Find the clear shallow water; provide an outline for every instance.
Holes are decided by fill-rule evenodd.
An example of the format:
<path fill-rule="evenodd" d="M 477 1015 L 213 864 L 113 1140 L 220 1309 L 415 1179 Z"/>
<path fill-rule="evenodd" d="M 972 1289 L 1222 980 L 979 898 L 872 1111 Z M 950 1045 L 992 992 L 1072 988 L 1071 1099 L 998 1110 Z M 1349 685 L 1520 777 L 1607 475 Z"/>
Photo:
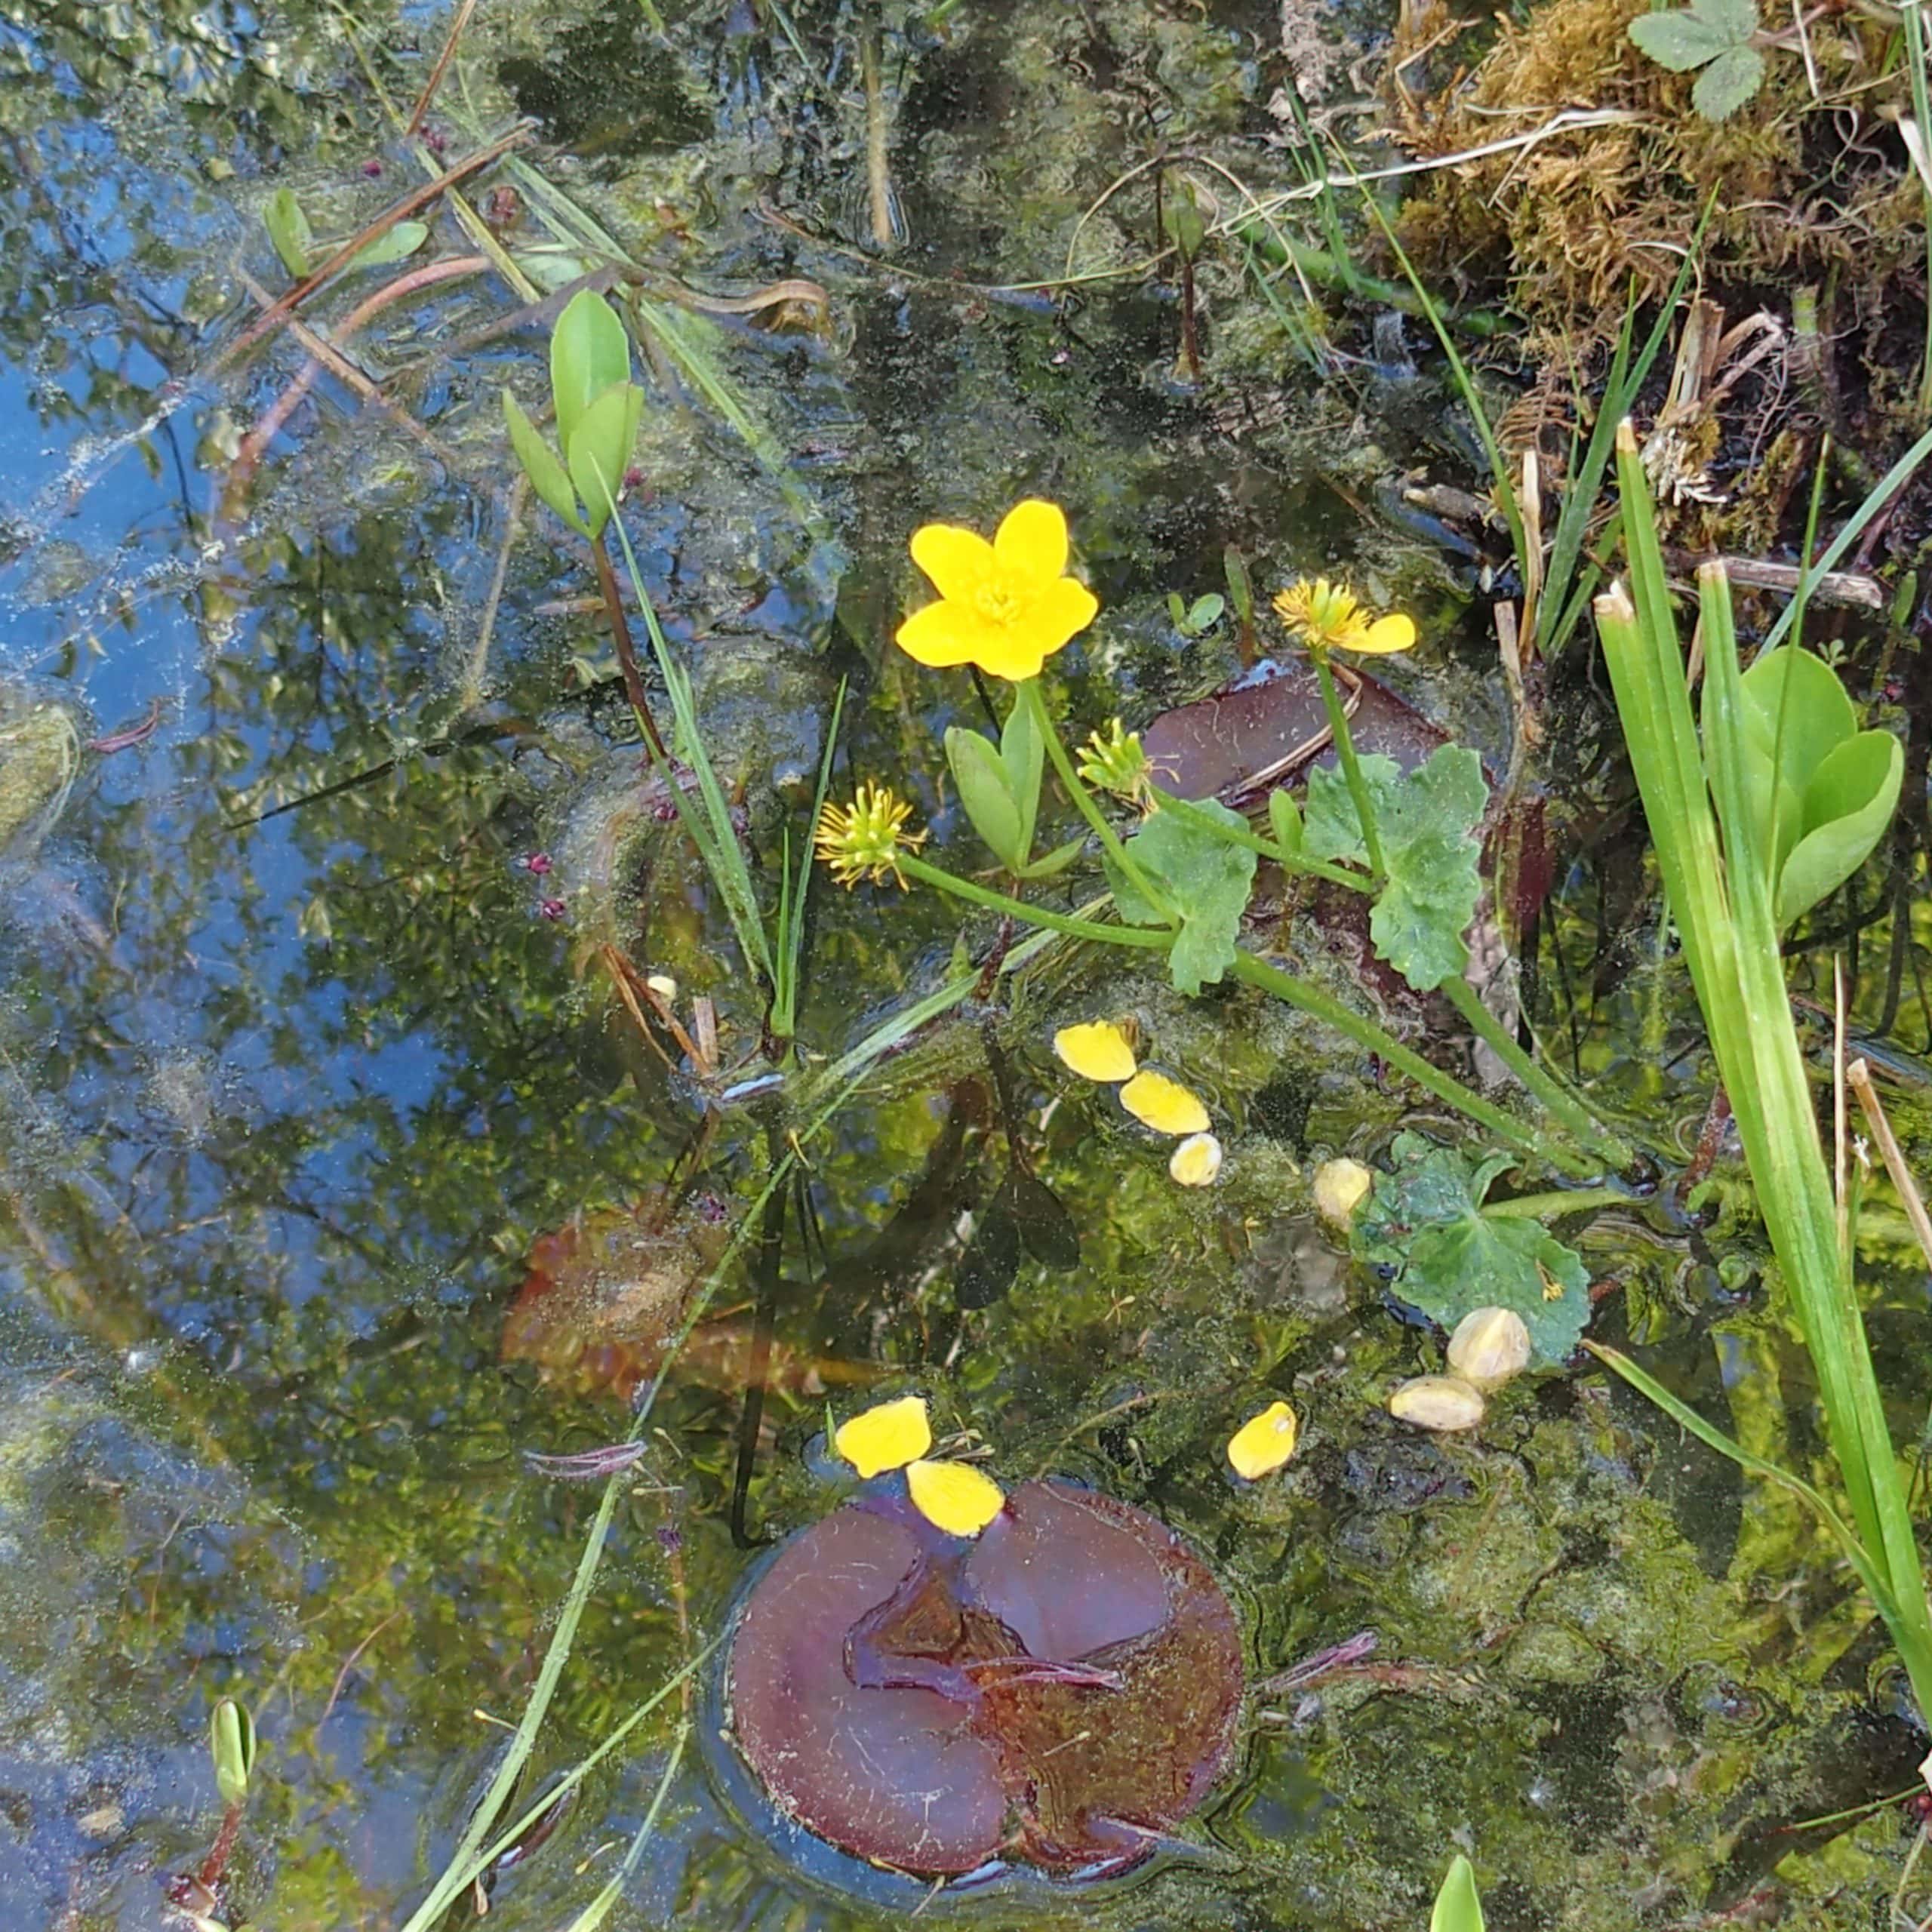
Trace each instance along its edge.
<path fill-rule="evenodd" d="M 301 365 L 286 340 L 210 374 L 251 312 L 245 277 L 285 283 L 259 222 L 277 186 L 300 193 L 318 233 L 339 235 L 420 180 L 348 38 L 405 112 L 444 24 L 429 15 L 8 12 L 0 252 L 0 721 L 40 718 L 10 737 L 4 925 L 0 925 L 0 1921 L 11 1927 L 148 1927 L 219 1820 L 204 1736 L 211 1703 L 233 1691 L 265 1740 L 230 1884 L 233 1909 L 285 1927 L 399 1925 L 439 1865 L 520 1708 L 577 1560 L 595 1494 L 536 1480 L 524 1450 L 586 1447 L 622 1433 L 609 1397 L 503 1349 L 528 1257 L 573 1217 L 653 1200 L 694 1146 L 700 1094 L 640 1046 L 611 992 L 600 944 L 711 993 L 728 1064 L 755 1048 L 758 1004 L 675 844 L 638 828 L 637 772 L 587 574 L 555 525 L 526 515 L 487 620 L 509 516 L 497 385 L 538 378 L 540 332 L 449 350 L 516 299 L 486 276 L 402 303 L 362 340 L 436 450 L 328 380 L 273 445 L 247 490 L 231 466 L 240 438 Z M 1771 1829 L 1909 1782 L 1910 1739 L 1866 1715 L 1883 1654 L 1806 1523 L 1587 1377 L 1515 1392 L 1479 1440 L 1432 1443 L 1381 1417 L 1380 1395 L 1431 1346 L 1350 1269 L 1309 1214 L 1306 1171 L 1325 1149 L 1371 1152 L 1404 1101 L 1337 1043 L 1231 998 L 1187 1004 L 1107 964 L 1068 958 L 999 1015 L 1035 1161 L 1078 1232 L 1077 1268 L 1023 1267 L 993 1306 L 962 1312 L 961 1219 L 995 1191 L 1008 1160 L 977 1019 L 955 1021 L 864 1094 L 811 1155 L 821 1237 L 793 1235 L 773 1293 L 780 1353 L 744 1524 L 781 1534 L 830 1506 L 813 1472 L 826 1392 L 842 1406 L 878 1382 L 928 1390 L 1011 1476 L 1082 1477 L 1154 1511 L 1192 1538 L 1240 1607 L 1257 1678 L 1365 1627 L 1395 1668 L 1249 1715 L 1240 1776 L 1198 1820 L 1201 1857 L 1065 1905 L 961 1902 L 986 1923 L 1419 1925 L 1452 1844 L 1469 1843 L 1500 1927 L 1690 1924 L 1748 1893 L 1784 1852 Z M 1271 180 L 1269 9 L 967 6 L 941 40 L 894 11 L 881 41 L 894 189 L 907 238 L 888 264 L 866 254 L 860 21 L 798 11 L 817 78 L 746 9 L 671 7 L 660 43 L 629 11 L 485 14 L 434 119 L 447 156 L 521 107 L 549 115 L 543 176 L 592 209 L 657 272 L 716 294 L 804 275 L 832 294 L 829 334 L 764 336 L 736 321 L 698 339 L 783 460 L 774 471 L 690 384 L 656 374 L 629 519 L 768 873 L 795 835 L 833 694 L 850 679 L 848 768 L 894 777 L 962 866 L 978 863 L 941 784 L 940 734 L 978 715 L 965 685 L 917 673 L 884 644 L 909 589 L 903 545 L 931 515 L 989 521 L 1041 491 L 1065 503 L 1106 615 L 1066 660 L 1065 703 L 1086 725 L 1198 695 L 1239 667 L 1230 640 L 1177 635 L 1168 591 L 1218 588 L 1225 543 L 1265 586 L 1300 569 L 1346 566 L 1424 618 L 1404 688 L 1493 753 L 1501 743 L 1481 608 L 1461 561 L 1363 520 L 1351 507 L 1405 465 L 1457 479 L 1466 437 L 1433 384 L 1297 360 L 1238 264 L 1205 264 L 1208 374 L 1177 382 L 1171 292 L 1097 284 L 1066 309 L 1003 288 L 1059 272 L 1079 214 L 1145 150 L 1149 118 Z M 719 1626 L 755 1554 L 731 1534 L 747 1318 L 755 1278 L 736 1274 L 718 1297 L 725 1326 L 671 1381 L 535 1770 L 571 1763 Z M 1757 1448 L 1817 1454 L 1792 1337 L 1762 1306 L 1751 1240 L 1641 1205 L 1567 1233 L 1613 1294 L 1598 1316 Z M 1694 1137 L 1705 1094 L 1682 989 L 1656 949 L 1628 846 L 1559 800 L 1578 858 L 1543 944 L 1540 1010 L 1583 1068 L 1665 1145 Z M 746 1830 L 704 1768 L 686 1759 L 661 1830 L 614 1923 L 868 1921 Z M 1102 1096 L 1068 1090 L 1044 1047 L 1057 1020 L 1135 1013 L 1164 1060 L 1210 1094 L 1231 1150 L 1223 1186 L 1183 1199 Z M 822 1054 L 940 982 L 955 928 L 928 900 L 826 894 L 814 931 L 804 1036 Z M 593 1780 L 565 1827 L 499 1888 L 492 1921 L 566 1924 L 602 1881 L 650 1801 L 669 1743 L 656 1727 Z M 1888 1813 L 1779 1875 L 1807 1923 L 1866 1924 L 1899 1854 Z M 1927 1398 L 1921 1282 L 1901 1248 L 1875 1253 L 1875 1329 L 1903 1438 Z M 1275 1392 L 1303 1412 L 1306 1447 L 1285 1477 L 1237 1494 L 1219 1473 L 1228 1429 Z M 755 1197 L 768 1122 L 728 1112 L 703 1148 L 701 1189 L 729 1218 Z M 1125 196 L 1088 225 L 1087 266 L 1133 260 L 1152 207 Z M 127 749 L 81 753 L 59 797 L 63 713 L 82 741 L 155 721 Z M 1885 1005 L 1885 925 L 1866 941 L 1861 1011 Z M 1559 712 L 1577 768 L 1602 721 L 1583 697 Z M 1336 311 L 1338 342 L 1365 353 L 1371 318 Z"/>

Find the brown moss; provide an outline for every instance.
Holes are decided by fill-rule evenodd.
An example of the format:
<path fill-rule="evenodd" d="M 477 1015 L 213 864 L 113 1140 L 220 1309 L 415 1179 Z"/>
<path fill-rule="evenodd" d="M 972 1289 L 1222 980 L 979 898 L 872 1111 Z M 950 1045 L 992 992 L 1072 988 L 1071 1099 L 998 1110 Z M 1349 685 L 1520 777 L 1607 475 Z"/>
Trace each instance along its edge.
<path fill-rule="evenodd" d="M 1693 76 L 1669 74 L 1629 42 L 1626 29 L 1647 0 L 1547 0 L 1524 25 L 1505 22 L 1489 52 L 1466 77 L 1424 103 L 1404 94 L 1398 102 L 1406 138 L 1419 156 L 1438 158 L 1546 125 L 1566 108 L 1613 109 L 1633 118 L 1609 126 L 1563 131 L 1536 146 L 1447 168 L 1427 177 L 1404 214 L 1407 239 L 1436 274 L 1461 276 L 1469 262 L 1510 261 L 1513 299 L 1531 321 L 1567 335 L 1620 318 L 1632 280 L 1646 295 L 1667 288 L 1714 192 L 1707 259 L 1724 278 L 1789 282 L 1843 264 L 1874 278 L 1923 256 L 1918 190 L 1906 170 L 1873 149 L 1869 118 L 1884 90 L 1863 94 L 1864 147 L 1814 100 L 1803 61 L 1795 52 L 1767 52 L 1765 83 L 1752 100 L 1721 125 L 1707 122 L 1690 105 Z M 1876 76 L 1876 54 L 1849 21 L 1814 25 L 1810 45 L 1825 94 Z"/>

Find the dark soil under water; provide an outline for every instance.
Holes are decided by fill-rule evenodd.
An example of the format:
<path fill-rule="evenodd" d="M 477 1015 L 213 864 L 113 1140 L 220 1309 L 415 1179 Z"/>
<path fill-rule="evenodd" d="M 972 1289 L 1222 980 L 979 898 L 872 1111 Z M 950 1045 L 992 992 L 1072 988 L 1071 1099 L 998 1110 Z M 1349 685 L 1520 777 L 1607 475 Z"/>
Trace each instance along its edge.
<path fill-rule="evenodd" d="M 622 1436 L 692 1292 L 744 1223 L 797 1118 L 789 1084 L 751 1088 L 764 1003 L 733 951 L 724 912 L 647 780 L 585 557 L 562 525 L 513 498 L 498 393 L 542 391 L 546 288 L 596 266 L 601 229 L 637 261 L 648 400 L 625 519 L 774 898 L 788 833 L 795 856 L 836 694 L 848 685 L 838 782 L 889 780 L 933 833 L 929 854 L 984 864 L 940 747 L 948 724 L 984 723 L 964 673 L 922 672 L 890 646 L 918 591 L 906 540 L 946 518 L 986 528 L 1023 496 L 1066 506 L 1100 621 L 1048 673 L 1059 712 L 1082 735 L 1117 715 L 1140 726 L 1246 666 L 1232 614 L 1195 632 L 1168 595 L 1226 589 L 1225 555 L 1266 596 L 1304 571 L 1417 617 L 1423 638 L 1388 675 L 1426 724 L 1474 743 L 1500 782 L 1511 737 L 1489 602 L 1512 589 L 1505 547 L 1440 493 L 1481 488 L 1472 429 L 1414 317 L 1388 303 L 1297 285 L 1227 238 L 1204 248 L 1196 275 L 1198 371 L 1185 356 L 1150 171 L 1109 187 L 1164 149 L 1263 191 L 1301 180 L 1278 90 L 1327 45 L 1330 98 L 1391 26 L 1254 0 L 571 0 L 486 6 L 467 28 L 418 138 L 402 126 L 448 26 L 437 10 L 226 5 L 0 7 L 0 1924 L 23 1932 L 182 1924 L 170 1881 L 202 1866 L 221 1823 L 208 1759 L 211 1708 L 243 1700 L 262 1746 L 216 1915 L 232 1925 L 399 1927 L 441 1869 L 535 1681 L 598 1503 L 523 1460 Z M 1090 1484 L 1159 1518 L 1211 1568 L 1233 1602 L 1250 1690 L 1232 1769 L 1185 1842 L 1124 1879 L 936 1898 L 943 1923 L 1392 1931 L 1426 1923 L 1452 1853 L 1474 1858 L 1494 1927 L 1890 1927 L 1912 1827 L 1894 1804 L 1923 1752 L 1881 1634 L 1848 1573 L 1789 1496 L 1749 1482 L 1597 1369 L 1543 1370 L 1511 1385 L 1477 1432 L 1431 1437 L 1386 1413 L 1388 1392 L 1439 1365 L 1439 1341 L 1315 1217 L 1309 1176 L 1343 1151 L 1383 1161 L 1398 1130 L 1480 1151 L 1472 1136 L 1367 1057 L 1278 1006 L 1223 988 L 1187 1000 L 1069 947 L 955 1011 L 884 1066 L 808 1149 L 807 1187 L 752 1229 L 676 1361 L 614 1527 L 527 1788 L 574 1763 L 721 1629 L 761 1550 L 844 1495 L 822 1454 L 835 1416 L 906 1388 L 1014 1487 L 1044 1474 Z M 1547 826 L 1550 892 L 1525 930 L 1521 986 L 1537 1033 L 1660 1169 L 1687 1160 L 1711 1075 L 1586 631 L 1545 674 L 1540 752 L 1519 774 Z M 1823 1478 L 1804 1353 L 1778 1298 L 1740 1165 L 1723 1153 L 1698 1213 L 1670 1186 L 1558 1219 L 1595 1288 L 1593 1324 L 1754 1451 Z M 1842 630 L 1847 686 L 1908 742 L 1907 799 L 1896 836 L 1795 937 L 1793 974 L 1814 1002 L 1832 955 L 1911 1156 L 1932 1170 L 1932 1008 L 1919 944 L 1931 684 L 1908 636 Z M 809 1844 L 773 1842 L 714 1752 L 683 1757 L 646 1854 L 605 1923 L 700 1929 L 903 1923 L 903 1891 L 842 1887 Z M 947 979 L 959 930 L 931 894 L 816 884 L 801 1038 L 813 1066 Z M 567 1926 L 615 1869 L 651 1801 L 683 1707 L 675 1695 L 588 1780 L 559 1823 L 494 1877 L 488 1922 L 506 1932 Z M 284 331 L 242 346 L 260 306 L 290 285 L 263 220 L 292 190 L 318 260 L 526 113 L 537 139 L 434 208 L 418 254 L 359 270 L 306 309 L 392 408 L 334 368 L 287 395 L 309 340 Z M 1053 1030 L 1072 1019 L 1131 1018 L 1146 1053 L 1209 1099 L 1227 1166 L 1211 1189 L 1170 1181 L 1164 1146 L 1054 1060 Z M 1870 1321 L 1898 1440 L 1910 1444 L 1932 1406 L 1924 1276 L 1901 1216 L 1875 1183 L 1863 1223 Z M 1447 1066 L 1472 1060 L 1444 1008 L 1396 995 L 1318 902 L 1283 907 L 1278 943 Z M 709 1001 L 714 1071 L 638 1028 L 626 965 Z M 1303 1444 L 1281 1474 L 1245 1487 L 1223 1446 L 1277 1397 L 1301 1417 Z M 1299 1660 L 1371 1631 L 1366 1659 L 1301 1688 L 1269 1689 Z M 473 254 L 472 268 L 360 304 L 393 277 Z M 762 1407 L 745 1394 L 761 1312 L 772 1323 Z M 694 1687 L 700 1723 L 718 1716 L 715 1681 Z"/>

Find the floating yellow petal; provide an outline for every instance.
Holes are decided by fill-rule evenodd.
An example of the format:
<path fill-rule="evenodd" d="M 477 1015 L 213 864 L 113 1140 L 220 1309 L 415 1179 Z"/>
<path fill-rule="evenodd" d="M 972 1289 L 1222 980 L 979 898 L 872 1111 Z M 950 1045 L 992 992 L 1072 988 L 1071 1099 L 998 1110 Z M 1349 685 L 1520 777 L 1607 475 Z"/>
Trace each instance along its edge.
<path fill-rule="evenodd" d="M 1183 1085 L 1158 1072 L 1144 1070 L 1135 1075 L 1119 1090 L 1121 1103 L 1130 1113 L 1155 1132 L 1183 1137 L 1206 1132 L 1211 1118 L 1201 1101 Z"/>
<path fill-rule="evenodd" d="M 1062 1028 L 1055 1032 L 1053 1044 L 1057 1055 L 1069 1069 L 1084 1079 L 1109 1084 L 1128 1080 L 1137 1072 L 1137 1060 L 1125 1030 L 1114 1023 L 1096 1021 Z"/>
<path fill-rule="evenodd" d="M 1285 1401 L 1277 1401 L 1242 1426 L 1228 1441 L 1226 1453 L 1230 1466 L 1245 1480 L 1254 1481 L 1281 1467 L 1294 1455 L 1298 1438 L 1298 1421 L 1294 1412 Z"/>
<path fill-rule="evenodd" d="M 1177 1145 L 1169 1161 L 1170 1176 L 1180 1186 L 1202 1188 L 1214 1184 L 1223 1166 L 1223 1152 L 1217 1138 L 1210 1131 L 1192 1134 Z"/>
<path fill-rule="evenodd" d="M 961 1537 L 975 1537 L 992 1521 L 1004 1506 L 1005 1497 L 996 1483 L 977 1469 L 961 1463 L 924 1460 L 912 1461 L 906 1472 L 909 1494 L 914 1505 L 927 1519 L 948 1534 Z"/>
<path fill-rule="evenodd" d="M 932 1438 L 926 1402 L 918 1395 L 909 1395 L 876 1405 L 851 1418 L 837 1429 L 833 1442 L 836 1451 L 864 1478 L 913 1463 L 931 1449 Z"/>
<path fill-rule="evenodd" d="M 1056 504 L 1029 498 L 1008 513 L 991 544 L 974 531 L 943 523 L 924 525 L 910 540 L 913 559 L 939 592 L 939 601 L 912 613 L 898 629 L 896 641 L 915 660 L 932 667 L 974 663 L 989 674 L 1014 682 L 1038 675 L 1045 659 L 1091 623 L 1099 609 L 1098 601 L 1084 585 L 1065 574 L 1069 547 L 1065 515 Z"/>

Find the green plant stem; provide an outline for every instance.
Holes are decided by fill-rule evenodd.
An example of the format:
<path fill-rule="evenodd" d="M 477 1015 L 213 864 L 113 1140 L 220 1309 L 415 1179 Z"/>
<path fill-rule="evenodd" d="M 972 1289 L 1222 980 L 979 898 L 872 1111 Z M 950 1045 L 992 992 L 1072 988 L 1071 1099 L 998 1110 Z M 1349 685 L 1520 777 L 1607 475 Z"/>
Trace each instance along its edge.
<path fill-rule="evenodd" d="M 1371 881 L 1359 872 L 1285 851 L 1279 844 L 1244 829 L 1226 825 L 1194 804 L 1157 789 L 1154 794 L 1162 811 L 1171 811 L 1183 822 L 1229 843 L 1250 849 L 1290 870 L 1315 877 L 1364 894 L 1374 890 Z"/>
<path fill-rule="evenodd" d="M 1034 720 L 1062 786 L 1100 840 L 1103 850 L 1140 894 L 1146 903 L 1155 908 L 1172 925 L 1174 910 L 1164 894 L 1152 884 L 1129 854 L 1075 770 L 1054 721 L 1047 710 L 1038 677 L 1022 680 L 1017 685 L 1017 701 L 1031 706 Z"/>
<path fill-rule="evenodd" d="M 651 709 L 613 567 L 601 531 L 589 540 L 598 583 L 627 695 L 641 731 L 655 760 L 668 764 L 669 755 Z"/>
<path fill-rule="evenodd" d="M 1514 1148 L 1534 1155 L 1574 1178 L 1593 1178 L 1597 1168 L 1499 1107 L 1482 1098 L 1454 1078 L 1397 1042 L 1375 1023 L 1357 1014 L 1312 983 L 1284 971 L 1243 949 L 1237 951 L 1232 969 L 1235 977 L 1288 1002 L 1339 1031 Z"/>
<path fill-rule="evenodd" d="M 1629 1164 L 1635 1154 L 1628 1143 L 1604 1127 L 1588 1106 L 1524 1050 L 1512 1034 L 1490 1012 L 1472 986 L 1460 976 L 1451 976 L 1438 989 L 1478 1036 L 1485 1042 L 1534 1097 L 1580 1142 L 1620 1169 Z"/>
<path fill-rule="evenodd" d="M 1610 1186 L 1543 1191 L 1484 1204 L 1478 1211 L 1486 1217 L 1494 1219 L 1537 1219 L 1606 1208 L 1630 1206 L 1632 1197 L 1626 1190 Z"/>
<path fill-rule="evenodd" d="M 1169 929 L 1107 925 L 1037 906 L 966 879 L 902 850 L 897 863 L 906 875 L 988 910 L 1069 937 L 1147 950 L 1167 951 L 1175 937 Z"/>
<path fill-rule="evenodd" d="M 1312 650 L 1310 653 L 1337 754 L 1360 823 L 1377 890 L 1386 882 L 1389 874 L 1383 859 L 1374 808 L 1353 743 L 1345 709 L 1342 704 L 1324 651 Z"/>

